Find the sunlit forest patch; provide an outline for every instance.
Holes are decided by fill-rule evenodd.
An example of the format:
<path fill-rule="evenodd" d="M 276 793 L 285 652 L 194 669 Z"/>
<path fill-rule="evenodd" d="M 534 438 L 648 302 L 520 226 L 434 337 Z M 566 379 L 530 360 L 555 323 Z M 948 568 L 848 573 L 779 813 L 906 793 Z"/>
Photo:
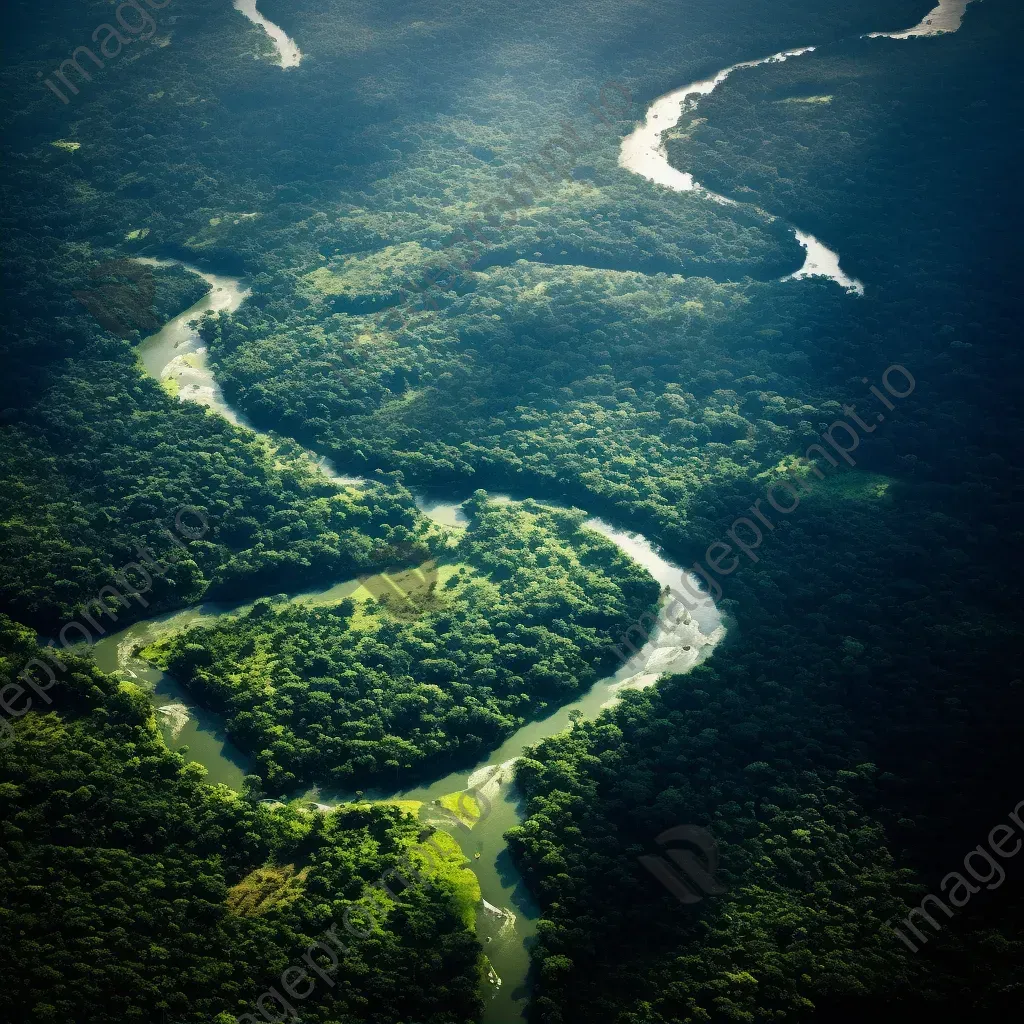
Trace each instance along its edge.
<path fill-rule="evenodd" d="M 284 909 L 301 896 L 310 870 L 308 866 L 298 870 L 295 864 L 280 866 L 268 866 L 257 868 L 235 885 L 229 889 L 227 899 L 228 908 L 234 914 L 244 917 L 259 917 L 271 911 Z"/>
<path fill-rule="evenodd" d="M 0 609 L 0 686 L 5 709 L 27 698 L 23 667 L 131 561 L 176 551 L 165 530 L 183 505 L 205 509 L 212 528 L 107 630 L 205 601 L 246 602 L 249 611 L 178 635 L 149 653 L 190 689 L 177 712 L 214 715 L 254 762 L 237 794 L 163 743 L 148 693 L 65 651 L 70 670 L 18 718 L 0 752 L 5 947 L 13 965 L 0 999 L 4 1019 L 228 1023 L 254 1012 L 255 999 L 408 852 L 428 863 L 418 802 L 358 802 L 327 814 L 259 801 L 316 782 L 401 791 L 484 759 L 509 736 L 578 697 L 619 663 L 610 648 L 659 598 L 654 580 L 580 527 L 588 514 L 640 532 L 682 566 L 700 563 L 776 479 L 799 477 L 807 502 L 719 584 L 730 637 L 693 673 L 665 679 L 528 750 L 518 766 L 519 821 L 498 872 L 539 905 L 529 1016 L 537 1024 L 760 1020 L 1013 1019 L 1020 995 L 1019 891 L 1013 882 L 956 914 L 914 955 L 890 931 L 1018 801 L 1020 505 L 1018 140 L 1020 7 L 1006 0 L 972 3 L 958 32 L 921 40 L 863 38 L 914 24 L 932 0 L 521 1 L 258 3 L 298 42 L 306 58 L 285 72 L 264 32 L 221 0 L 155 14 L 160 31 L 61 101 L 41 81 L 111 13 L 109 4 L 41 3 L 9 10 L 4 35 L 4 369 L 0 384 Z M 367 944 L 355 943 L 301 1011 L 302 1019 L 465 1024 L 482 1016 L 472 909 L 482 893 L 453 841 L 438 838 L 449 854 L 435 885 L 395 893 Z M 80 299 L 99 267 L 138 256 L 181 257 L 252 289 L 237 311 L 205 319 L 200 334 L 227 405 L 272 441 L 186 402 L 138 365 L 144 326 L 111 331 Z M 654 98 L 739 61 L 812 44 L 812 54 L 734 74 L 665 138 L 670 163 L 742 205 L 669 191 L 618 165 L 619 148 Z M 655 838 L 686 821 L 718 840 L 722 888 L 684 910 L 637 859 L 666 853 Z M 899 361 L 920 383 L 856 449 L 857 468 L 807 469 L 804 454 Z M 441 535 L 418 510 L 411 489 L 428 485 L 454 500 L 480 486 L 580 506 L 577 513 L 469 501 L 470 525 Z M 821 276 L 787 281 L 805 258 L 790 225 L 816 234 L 866 286 L 858 299 Z M 206 286 L 182 269 L 158 271 L 150 317 L 164 323 L 197 301 Z M 435 814 L 454 813 L 482 845 L 492 824 L 471 820 L 453 785 Z M 314 601 L 258 600 L 334 584 L 351 592 Z M 368 484 L 339 487 L 314 465 L 323 456 Z"/>
<path fill-rule="evenodd" d="M 393 585 L 376 587 L 371 576 L 335 605 L 257 603 L 245 616 L 172 635 L 147 649 L 144 656 L 178 676 L 200 700 L 225 713 L 232 739 L 255 756 L 256 769 L 275 792 L 309 780 L 341 785 L 407 772 L 417 776 L 444 757 L 473 756 L 551 703 L 562 703 L 588 686 L 613 659 L 613 640 L 657 599 L 658 585 L 602 537 L 581 527 L 584 516 L 531 503 L 491 504 L 480 494 L 469 504 L 470 526 L 458 539 L 451 562 L 443 557 L 424 594 L 413 587 L 398 596 Z"/>
<path fill-rule="evenodd" d="M 307 290 L 325 295 L 342 296 L 351 300 L 362 298 L 386 301 L 397 296 L 400 289 L 410 290 L 410 286 L 437 260 L 430 251 L 416 242 L 388 246 L 372 254 L 345 256 L 339 264 L 317 269 L 301 279 Z"/>
<path fill-rule="evenodd" d="M 454 895 L 458 912 L 467 929 L 475 929 L 476 914 L 481 898 L 480 884 L 475 874 L 469 867 L 468 861 L 454 838 L 442 830 L 433 832 L 430 847 L 422 846 L 417 850 L 426 857 L 429 868 L 428 877 L 449 884 Z"/>
<path fill-rule="evenodd" d="M 281 965 L 299 963 L 312 944 L 364 898 L 388 871 L 399 870 L 411 856 L 432 882 L 376 900 L 373 939 L 359 943 L 340 930 L 349 947 L 332 987 L 325 986 L 317 1005 L 335 1017 L 353 1015 L 370 998 L 382 1006 L 378 983 L 392 993 L 394 1019 L 426 1018 L 420 984 L 470 1020 L 478 1013 L 477 983 L 481 950 L 470 931 L 467 910 L 478 895 L 461 853 L 445 835 L 426 829 L 400 807 L 360 804 L 326 815 L 309 813 L 299 806 L 266 806 L 255 797 L 204 783 L 205 769 L 168 750 L 153 725 L 151 705 L 138 687 L 119 684 L 76 656 L 65 654 L 72 672 L 52 689 L 49 713 L 18 720 L 19 743 L 0 752 L 0 802 L 7 825 L 17 822 L 26 851 L 4 861 L 5 913 L 20 942 L 48 951 L 55 935 L 64 934 L 65 973 L 51 976 L 45 960 L 30 961 L 2 997 L 10 1007 L 37 1003 L 36 988 L 44 985 L 49 1007 L 74 1007 L 84 992 L 101 1007 L 103 1024 L 125 1021 L 141 1005 L 140 1018 L 160 1015 L 159 1005 L 172 1001 L 204 1020 L 234 1019 L 280 978 Z M 0 664 L 40 654 L 30 634 L 0 615 Z M 411 914 L 430 939 L 429 957 L 406 925 Z"/>
<path fill-rule="evenodd" d="M 821 494 L 831 496 L 834 500 L 873 501 L 892 501 L 893 497 L 890 491 L 896 481 L 892 477 L 860 471 L 844 471 L 821 482 Z"/>

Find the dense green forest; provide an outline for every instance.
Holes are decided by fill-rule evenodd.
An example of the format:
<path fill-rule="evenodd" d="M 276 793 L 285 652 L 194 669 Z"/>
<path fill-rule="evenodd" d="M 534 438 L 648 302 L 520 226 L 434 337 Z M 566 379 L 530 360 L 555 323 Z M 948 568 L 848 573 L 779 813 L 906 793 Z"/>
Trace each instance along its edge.
<path fill-rule="evenodd" d="M 634 695 L 605 721 L 540 745 L 517 776 L 530 798 L 527 821 L 510 836 L 513 849 L 544 904 L 536 1019 L 664 1021 L 903 1018 L 912 1010 L 956 1021 L 1021 1009 L 1024 936 L 1012 922 L 1022 896 L 1019 872 L 1000 892 L 975 901 L 916 954 L 891 932 L 893 898 L 915 907 L 1022 798 L 1015 754 L 1022 708 L 1018 581 L 1006 566 L 1021 564 L 1019 355 L 1012 341 L 1020 299 L 1006 280 L 1006 264 L 1019 257 L 1020 215 L 982 198 L 1009 188 L 1021 148 L 1011 126 L 1019 12 L 988 2 L 941 49 L 922 42 L 861 42 L 731 78 L 699 111 L 700 123 L 669 144 L 672 160 L 723 194 L 748 199 L 823 234 L 843 253 L 844 267 L 871 283 L 842 334 L 815 336 L 811 364 L 818 379 L 847 380 L 851 403 L 861 386 L 853 366 L 873 353 L 898 355 L 923 385 L 858 452 L 858 467 L 820 484 L 755 564 L 725 582 L 741 627 L 711 663 L 649 695 Z M 653 837 L 678 821 L 705 825 L 718 839 L 726 895 L 684 908 L 639 868 L 636 855 L 654 851 Z"/>
<path fill-rule="evenodd" d="M 411 1020 L 461 1024 L 476 1017 L 479 945 L 465 927 L 456 885 L 439 858 L 424 859 L 421 875 L 432 883 L 399 887 L 384 908 L 376 901 L 373 928 L 347 908 L 360 906 L 367 889 L 424 843 L 430 833 L 400 808 L 359 804 L 327 816 L 294 806 L 272 809 L 203 779 L 204 771 L 163 746 L 146 695 L 68 654 L 69 670 L 49 692 L 46 713 L 29 713 L 16 721 L 14 739 L 0 751 L 0 801 L 4 807 L 0 873 L 5 895 L 0 938 L 11 971 L 0 999 L 5 1019 L 12 1021 L 167 1021 L 226 1024 L 249 1012 L 289 966 L 306 966 L 307 980 L 291 975 L 290 982 L 303 993 L 302 1019 L 313 1022 Z M 38 653 L 30 632 L 0 616 L 0 656 L 5 678 Z M 314 952 L 323 977 L 302 956 L 334 925 L 345 955 L 328 945 Z M 270 998 L 261 1005 L 280 1019 L 284 1010 Z M 343 921 L 366 937 L 354 938 Z"/>
<path fill-rule="evenodd" d="M 430 528 L 416 512 L 410 495 L 392 479 L 341 492 L 321 476 L 293 441 L 270 444 L 192 404 L 174 402 L 156 382 L 138 372 L 132 345 L 139 331 L 117 338 L 89 317 L 84 329 L 101 338 L 86 344 L 87 358 L 58 360 L 55 365 L 16 360 L 18 338 L 8 335 L 12 369 L 32 380 L 5 379 L 15 392 L 4 398 L 3 423 L 5 470 L 0 488 L 0 513 L 4 526 L 0 544 L 5 570 L 0 588 L 0 607 L 27 622 L 51 629 L 116 580 L 115 573 L 142 557 L 159 563 L 175 552 L 175 519 L 183 508 L 199 509 L 203 520 L 184 516 L 185 529 L 203 535 L 189 538 L 186 557 L 155 578 L 147 602 L 157 608 L 212 597 L 275 591 L 324 578 L 341 577 L 386 563 L 394 549 Z M 207 286 L 193 274 L 159 270 L 151 313 L 157 323 L 193 304 Z M 120 609 L 113 605 L 115 617 L 137 615 L 140 608 Z M 95 277 L 85 283 L 88 295 L 97 293 Z"/>
<path fill-rule="evenodd" d="M 184 256 L 225 272 L 248 271 L 255 292 L 225 343 L 211 341 L 225 388 L 259 424 L 328 448 L 355 470 L 402 468 L 433 480 L 488 470 L 556 479 L 581 445 L 559 441 L 576 420 L 614 402 L 618 416 L 597 428 L 616 436 L 613 458 L 590 464 L 589 491 L 619 497 L 661 388 L 645 388 L 645 369 L 667 381 L 690 348 L 677 342 L 690 320 L 702 336 L 724 306 L 748 307 L 746 290 L 660 277 L 660 271 L 700 268 L 727 279 L 749 272 L 769 279 L 799 255 L 787 233 L 695 200 L 668 207 L 615 165 L 616 146 L 650 91 L 758 47 L 782 46 L 798 31 L 827 37 L 875 26 L 916 6 L 873 4 L 851 16 L 838 4 L 772 6 L 772 31 L 763 39 L 739 0 L 699 15 L 663 4 L 624 12 L 609 4 L 579 4 L 595 16 L 585 48 L 557 10 L 459 4 L 440 19 L 428 4 L 410 3 L 379 16 L 351 3 L 331 3 L 296 26 L 297 11 L 281 14 L 286 27 L 317 39 L 320 58 L 298 76 L 261 59 L 267 39 L 226 4 L 199 0 L 162 21 L 155 43 L 100 71 L 66 107 L 36 82 L 36 56 L 5 68 L 6 189 L 4 266 L 13 299 L 6 310 L 3 352 L 12 369 L 0 383 L 4 477 L 4 609 L 50 627 L 109 581 L 104 566 L 130 560 L 132 543 L 163 544 L 153 520 L 189 503 L 206 509 L 215 529 L 186 596 L 252 586 L 280 563 L 297 583 L 367 564 L 368 552 L 343 536 L 346 523 L 309 513 L 310 486 L 276 471 L 250 436 L 168 400 L 132 369 L 131 340 L 111 337 L 74 295 L 93 286 L 95 265 L 141 252 Z M 13 5 L 8 39 L 12 53 L 68 52 L 101 22 L 107 5 L 97 1 L 67 10 L 60 4 Z M 697 392 L 698 408 L 658 410 L 679 437 L 723 443 L 745 427 L 735 419 L 728 372 Z M 408 270 L 403 308 L 370 319 L 337 312 L 329 281 L 351 258 L 375 301 L 384 262 Z M 447 317 L 418 310 L 442 267 L 464 268 L 468 257 L 494 280 Z M 640 503 L 685 504 L 693 485 L 687 473 L 655 452 Z M 541 140 L 560 138 L 564 121 L 577 125 L 573 168 L 556 158 L 523 183 L 513 179 Z M 553 317 L 543 296 L 625 306 L 622 324 L 580 311 Z M 633 274 L 500 266 L 544 257 Z M 600 42 L 613 24 L 621 40 L 620 67 L 601 67 Z M 684 52 L 664 34 L 652 53 L 649 27 L 665 19 L 677 25 Z M 543 419 L 545 454 L 534 454 L 534 425 L 514 410 L 525 404 Z M 354 524 L 379 539 L 398 515 L 387 501 L 380 522 Z M 311 559 L 325 532 L 342 534 L 329 558 Z M 619 346 L 642 346 L 615 375 L 601 369 L 620 357 Z M 283 534 L 269 523 L 279 513 L 311 527 Z M 565 80 L 551 83 L 542 55 L 568 64 Z M 479 389 L 502 392 L 494 411 L 473 404 Z M 586 367 L 574 365 L 580 335 L 594 337 Z M 584 403 L 559 398 L 574 381 L 587 381 Z M 324 106 L 319 97 L 342 92 L 352 102 Z M 620 388 L 638 391 L 638 405 L 614 399 Z M 484 16 L 492 47 L 474 45 Z M 303 111 L 311 107 L 321 118 L 314 131 Z M 387 85 L 374 72 L 387 61 Z"/>
<path fill-rule="evenodd" d="M 309 781 L 401 788 L 482 758 L 520 725 L 572 700 L 615 666 L 610 648 L 659 594 L 646 573 L 581 525 L 585 514 L 471 499 L 466 532 L 440 530 L 417 509 L 410 488 L 500 489 L 569 503 L 651 537 L 681 564 L 701 563 L 774 482 L 800 481 L 799 508 L 762 529 L 760 547 L 712 585 L 730 630 L 709 661 L 529 749 L 516 772 L 525 818 L 507 834 L 513 860 L 541 910 L 530 1013 L 536 1024 L 900 1020 L 915 1014 L 958 1021 L 1022 1009 L 1021 862 L 1010 863 L 1001 890 L 979 894 L 914 954 L 889 931 L 1024 797 L 1019 769 L 1022 511 L 1019 321 L 1020 9 L 1010 0 L 974 2 L 958 33 L 918 40 L 862 39 L 863 32 L 914 25 L 932 0 L 630 0 L 396 2 L 259 0 L 303 51 L 301 66 L 282 70 L 266 35 L 224 0 L 178 0 L 153 12 L 154 26 L 62 102 L 40 82 L 114 14 L 108 1 L 15 3 L 5 11 L 2 251 L 6 298 L 0 344 L 0 675 L 4 901 L 0 929 L 11 964 L 3 1014 L 13 1021 L 231 1021 L 259 1011 L 255 1002 L 372 883 L 429 838 L 429 827 L 394 805 L 359 803 L 329 814 L 259 804 L 256 778 L 239 794 L 213 785 L 161 740 L 146 692 L 96 671 L 83 650 L 28 713 L 9 687 L 36 652 L 34 629 L 55 637 L 97 597 L 125 622 L 207 599 L 250 600 L 359 577 L 365 589 L 332 606 L 260 600 L 246 614 L 174 635 L 145 652 L 216 712 L 275 793 Z M 481 948 L 472 934 L 460 854 L 430 886 L 406 888 L 300 1009 L 319 1024 L 459 1024 L 480 1018 Z M 263 435 L 177 399 L 139 364 L 140 341 L 205 294 L 205 282 L 177 266 L 139 274 L 133 256 L 178 258 L 212 272 L 243 276 L 252 293 L 235 313 L 208 316 L 199 328 L 225 395 Z M 655 97 L 733 63 L 812 43 L 816 52 L 732 75 L 665 139 L 671 162 L 740 206 L 662 189 L 617 165 L 619 144 Z M 640 865 L 668 828 L 699 825 L 718 839 L 720 892 L 684 907 Z M 867 286 L 860 299 L 822 278 L 783 282 L 804 258 L 789 225 L 817 234 Z M 811 475 L 796 460 L 854 412 L 867 421 L 850 467 L 837 457 Z M 142 553 L 167 564 L 142 602 L 118 608 L 109 590 Z M 428 584 L 399 602 L 368 582 L 383 570 L 428 564 Z M 875 397 L 889 366 L 902 364 L 917 383 L 899 402 Z M 369 482 L 339 487 L 314 468 L 308 448 Z M 181 509 L 201 510 L 210 529 L 183 541 L 171 532 Z"/>
<path fill-rule="evenodd" d="M 582 527 L 583 513 L 552 510 L 536 504 L 488 504 L 482 493 L 468 505 L 471 526 L 435 564 L 394 591 L 368 597 L 365 590 L 329 608 L 259 603 L 243 618 L 183 631 L 146 652 L 148 658 L 166 667 L 204 703 L 224 711 L 230 737 L 255 757 L 255 768 L 273 793 L 316 779 L 341 788 L 370 781 L 400 784 L 453 760 L 471 764 L 540 709 L 574 700 L 618 661 L 611 648 L 630 625 L 656 605 L 659 588 L 646 572 L 627 560 L 612 543 Z"/>

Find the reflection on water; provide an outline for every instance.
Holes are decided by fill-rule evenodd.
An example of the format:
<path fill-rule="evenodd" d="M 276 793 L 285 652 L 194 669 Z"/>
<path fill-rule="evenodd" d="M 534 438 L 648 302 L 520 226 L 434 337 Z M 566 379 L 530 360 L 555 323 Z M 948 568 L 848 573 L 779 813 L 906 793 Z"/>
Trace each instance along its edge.
<path fill-rule="evenodd" d="M 279 26 L 268 20 L 257 10 L 256 0 L 234 0 L 233 6 L 252 22 L 262 27 L 270 38 L 278 52 L 280 65 L 284 69 L 298 66 L 302 59 L 302 55 L 296 43 Z"/>
<path fill-rule="evenodd" d="M 882 38 L 903 39 L 938 35 L 958 31 L 967 7 L 972 0 L 939 0 L 937 6 L 925 16 L 919 24 L 911 28 L 897 32 L 875 32 L 867 34 L 869 38 Z"/>
<path fill-rule="evenodd" d="M 197 624 L 213 622 L 221 615 L 231 610 L 233 606 L 210 603 L 141 622 L 97 642 L 92 649 L 95 662 L 100 669 L 130 681 L 146 690 L 154 707 L 164 740 L 171 749 L 188 748 L 186 759 L 203 765 L 208 770 L 207 782 L 224 784 L 239 791 L 250 762 L 245 754 L 227 740 L 221 716 L 197 706 L 188 691 L 167 674 L 139 658 L 134 652 L 163 636 Z"/>
<path fill-rule="evenodd" d="M 733 205 L 732 201 L 711 192 L 695 181 L 692 174 L 676 169 L 669 162 L 662 134 L 677 125 L 684 112 L 689 113 L 696 109 L 699 98 L 710 94 L 735 71 L 783 61 L 813 51 L 813 46 L 781 52 L 759 59 L 735 64 L 720 71 L 714 76 L 690 83 L 655 100 L 648 109 L 643 123 L 624 139 L 620 147 L 619 165 L 656 183 L 680 192 L 697 191 L 709 197 Z"/>
<path fill-rule="evenodd" d="M 700 185 L 690 172 L 682 171 L 671 165 L 663 138 L 664 133 L 678 124 L 684 113 L 694 113 L 700 97 L 709 95 L 735 71 L 788 60 L 814 51 L 815 47 L 805 47 L 780 52 L 766 57 L 733 65 L 708 78 L 690 83 L 655 100 L 647 110 L 644 122 L 621 142 L 618 165 L 656 183 L 678 192 L 695 192 L 707 199 L 723 205 L 735 206 L 739 204 Z M 800 269 L 782 280 L 793 280 L 816 276 L 829 278 L 851 293 L 864 294 L 863 283 L 845 274 L 839 267 L 839 255 L 815 237 L 794 227 L 792 232 L 806 253 L 805 262 Z M 769 214 L 764 214 L 770 221 L 776 219 Z"/>
<path fill-rule="evenodd" d="M 846 274 L 840 268 L 838 254 L 824 246 L 818 239 L 811 235 L 794 228 L 795 237 L 806 253 L 805 261 L 802 268 L 782 280 L 797 280 L 815 276 L 823 276 L 835 281 L 848 291 L 861 296 L 865 295 L 865 288 L 861 281 Z"/>
<path fill-rule="evenodd" d="M 195 304 L 165 324 L 163 328 L 143 341 L 138 350 L 138 358 L 147 372 L 162 382 L 173 382 L 181 399 L 205 405 L 236 425 L 249 426 L 246 420 L 228 404 L 208 365 L 206 346 L 192 323 L 208 312 L 234 312 L 250 293 L 239 278 L 213 274 L 177 261 L 138 257 L 137 261 L 152 266 L 179 265 L 203 278 L 210 286 L 210 291 Z"/>
<path fill-rule="evenodd" d="M 736 202 L 713 192 L 696 182 L 692 174 L 671 166 L 663 138 L 665 132 L 676 127 L 684 113 L 694 112 L 701 97 L 710 94 L 735 71 L 772 63 L 779 63 L 814 51 L 814 46 L 783 51 L 766 57 L 729 66 L 711 77 L 690 83 L 658 98 L 649 106 L 644 119 L 621 143 L 618 165 L 655 183 L 679 192 L 696 192 L 708 199 L 724 205 L 737 206 Z M 799 270 L 782 280 L 786 281 L 821 276 L 832 280 L 851 293 L 864 296 L 864 284 L 840 270 L 839 255 L 812 235 L 792 227 L 795 237 L 806 253 L 805 262 Z M 970 0 L 939 0 L 938 5 L 915 26 L 902 31 L 869 33 L 868 38 L 904 39 L 940 35 L 958 30 Z"/>

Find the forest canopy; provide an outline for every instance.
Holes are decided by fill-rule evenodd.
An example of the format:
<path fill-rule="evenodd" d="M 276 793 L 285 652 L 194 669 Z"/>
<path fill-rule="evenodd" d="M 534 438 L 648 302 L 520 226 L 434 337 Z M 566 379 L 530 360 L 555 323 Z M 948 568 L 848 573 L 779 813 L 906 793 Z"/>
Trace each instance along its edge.
<path fill-rule="evenodd" d="M 12 963 L 0 1002 L 6 1020 L 232 1024 L 377 880 L 435 834 L 414 805 L 358 801 L 326 814 L 286 795 L 306 783 L 402 790 L 472 765 L 613 670 L 617 638 L 660 598 L 656 581 L 583 523 L 589 514 L 642 534 L 681 567 L 706 559 L 739 516 L 755 517 L 775 480 L 806 484 L 792 513 L 763 526 L 756 556 L 722 575 L 718 604 L 729 631 L 707 662 L 529 746 L 505 805 L 508 841 L 465 866 L 455 838 L 434 886 L 405 888 L 301 1010 L 316 1024 L 469 1024 L 528 999 L 531 1024 L 694 1024 L 1013 1019 L 1023 992 L 1020 874 L 956 910 L 915 954 L 890 932 L 1019 801 L 1022 499 L 1020 381 L 1020 4 L 971 2 L 957 31 L 914 40 L 867 37 L 918 23 L 934 0 L 644 0 L 257 2 L 303 57 L 286 69 L 266 31 L 223 0 L 150 6 L 157 28 L 96 69 L 81 49 L 113 16 L 110 2 L 38 2 L 5 11 L 2 261 L 6 287 L 0 353 L 0 665 L 2 826 L 0 940 Z M 128 674 L 133 647 L 105 621 L 121 679 L 100 672 L 82 648 L 41 699 L 24 677 L 38 646 L 101 601 L 128 623 L 221 600 L 246 611 L 167 636 L 144 654 L 186 687 L 187 713 L 211 715 L 255 764 L 241 792 L 214 785 L 156 727 L 153 693 Z M 199 271 L 237 278 L 241 306 L 202 318 L 195 337 L 239 426 L 153 380 L 139 355 L 146 338 L 206 294 Z M 657 97 L 742 62 L 809 45 L 814 52 L 733 73 L 663 138 L 670 163 L 730 200 L 667 189 L 619 165 L 620 145 Z M 469 922 L 488 884 L 517 909 L 516 949 L 537 906 L 534 970 L 496 985 Z M 686 825 L 717 841 L 718 885 L 684 908 L 639 860 L 667 854 L 658 837 Z M 538 499 L 502 505 L 475 494 L 465 531 L 438 528 L 421 509 L 424 488 L 459 499 L 479 488 Z M 794 277 L 806 256 L 793 229 L 813 233 L 865 287 L 858 297 L 822 275 Z M 841 422 L 860 424 L 857 449 L 825 478 L 799 460 Z M 167 563 L 142 603 L 114 609 L 109 589 L 140 554 Z M 66 104 L 43 83 L 71 54 L 88 66 Z M 168 532 L 182 508 L 201 510 L 210 530 L 179 545 Z M 916 381 L 898 405 L 876 395 L 883 373 L 898 364 Z M 293 600 L 345 581 L 348 599 Z"/>
<path fill-rule="evenodd" d="M 0 802 L 3 806 L 3 851 L 0 874 L 6 896 L 0 938 L 12 970 L 0 998 L 5 1019 L 38 1022 L 68 1019 L 114 1024 L 160 1020 L 228 1024 L 254 1008 L 259 997 L 333 925 L 340 927 L 349 906 L 431 832 L 398 807 L 360 804 L 327 816 L 296 804 L 274 808 L 203 780 L 205 771 L 164 746 L 145 693 L 68 655 L 69 673 L 54 688 L 47 713 L 31 711 L 16 721 L 14 741 L 0 750 Z M 430 884 L 401 889 L 357 942 L 343 929 L 348 951 L 320 962 L 325 980 L 302 1005 L 303 1019 L 321 1024 L 366 1014 L 377 1020 L 417 1019 L 437 1024 L 458 1024 L 477 1015 L 480 947 L 464 923 L 456 887 L 440 875 Z M 0 660 L 5 678 L 38 651 L 29 631 L 0 616 Z"/>
<path fill-rule="evenodd" d="M 501 504 L 487 502 L 482 492 L 468 506 L 471 522 L 456 542 L 398 593 L 374 586 L 372 578 L 341 603 L 323 607 L 257 603 L 247 615 L 175 634 L 144 653 L 181 680 L 200 701 L 224 712 L 230 738 L 255 756 L 255 768 L 273 793 L 315 780 L 344 788 L 370 781 L 406 784 L 448 762 L 471 764 L 532 716 L 580 696 L 604 672 L 618 665 L 613 646 L 634 621 L 656 607 L 660 588 L 643 569 L 626 559 L 615 545 L 583 526 L 584 513 L 551 509 L 534 502 Z"/>

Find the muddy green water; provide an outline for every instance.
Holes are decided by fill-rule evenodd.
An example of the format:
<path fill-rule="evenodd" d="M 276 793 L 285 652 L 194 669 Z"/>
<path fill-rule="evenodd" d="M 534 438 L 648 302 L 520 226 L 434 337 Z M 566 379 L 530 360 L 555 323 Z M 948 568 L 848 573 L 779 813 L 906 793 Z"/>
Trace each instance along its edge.
<path fill-rule="evenodd" d="M 616 673 L 599 681 L 574 702 L 522 727 L 484 760 L 425 785 L 363 793 L 367 799 L 399 798 L 423 801 L 421 816 L 454 834 L 478 877 L 483 899 L 478 911 L 478 933 L 494 971 L 485 991 L 485 1024 L 512 1024 L 522 1018 L 528 995 L 529 945 L 536 931 L 537 910 L 511 862 L 502 834 L 521 820 L 523 811 L 511 780 L 514 761 L 526 748 L 569 727 L 571 710 L 592 720 L 624 690 L 652 685 L 665 671 L 685 672 L 707 657 L 724 632 L 718 611 L 693 578 L 671 562 L 645 538 L 594 518 L 585 525 L 610 539 L 665 586 L 699 596 L 689 602 L 692 611 L 666 608 L 646 643 Z M 249 759 L 227 739 L 220 717 L 197 706 L 187 691 L 166 674 L 139 658 L 137 651 L 165 635 L 245 611 L 253 602 L 226 604 L 209 602 L 139 622 L 94 644 L 96 664 L 148 690 L 165 738 L 171 749 L 187 748 L 185 757 L 206 767 L 209 781 L 240 789 Z M 162 381 L 175 380 L 180 400 L 199 402 L 238 425 L 252 429 L 244 417 L 229 406 L 208 364 L 206 351 L 191 322 L 209 310 L 234 311 L 249 294 L 241 280 L 190 268 L 212 285 L 209 294 L 141 344 L 138 357 L 148 373 Z M 469 789 L 478 794 L 487 813 L 471 830 L 458 828 L 432 804 L 441 795 Z M 466 523 L 460 504 L 469 494 L 440 496 L 415 495 L 421 511 L 442 525 L 458 527 Z M 359 580 L 345 580 L 324 588 L 290 596 L 290 601 L 331 604 L 361 593 Z M 327 806 L 354 799 L 355 793 L 312 790 L 307 798 Z M 337 473 L 328 459 L 318 459 L 325 476 L 340 486 L 361 485 L 360 478 Z M 490 495 L 494 501 L 520 500 L 524 496 Z"/>
<path fill-rule="evenodd" d="M 484 760 L 422 786 L 363 793 L 366 798 L 402 798 L 422 801 L 421 819 L 436 822 L 454 834 L 480 881 L 483 899 L 478 911 L 478 932 L 494 971 L 485 996 L 484 1024 L 514 1024 L 523 1018 L 529 991 L 529 946 L 535 934 L 538 912 L 509 858 L 502 833 L 522 820 L 523 810 L 511 780 L 515 760 L 528 747 L 569 728 L 572 710 L 592 720 L 625 689 L 651 686 L 664 672 L 683 673 L 706 658 L 725 632 L 713 602 L 704 595 L 687 612 L 665 607 L 646 644 L 614 674 L 601 680 L 574 702 L 522 727 Z M 168 633 L 242 611 L 249 605 L 207 603 L 140 622 L 95 644 L 97 665 L 142 685 L 150 694 L 168 744 L 207 769 L 209 781 L 239 788 L 247 766 L 247 757 L 227 740 L 219 717 L 196 706 L 187 692 L 164 673 L 142 661 L 134 652 Z M 210 293 L 140 345 L 139 358 L 146 371 L 160 380 L 175 380 L 180 399 L 199 402 L 237 425 L 252 428 L 227 402 L 207 363 L 205 348 L 190 322 L 210 309 L 231 312 L 249 295 L 241 280 L 191 269 L 212 285 Z M 735 65 L 655 100 L 642 124 L 622 142 L 620 165 L 674 191 L 703 191 L 709 200 L 732 203 L 701 188 L 690 175 L 669 166 L 661 135 L 734 71 L 801 56 L 814 48 L 809 47 Z M 700 590 L 696 582 L 645 538 L 595 518 L 585 524 L 614 542 L 661 583 L 685 594 Z M 825 275 L 851 291 L 863 292 L 862 284 L 840 272 L 838 256 L 808 234 L 796 232 L 808 260 L 792 277 Z M 469 789 L 480 795 L 487 813 L 470 831 L 456 827 L 432 803 L 442 795 Z M 970 0 L 943 0 L 920 24 L 903 32 L 873 34 L 902 39 L 955 31 Z M 421 511 L 443 525 L 458 526 L 465 522 L 459 505 L 468 495 L 416 496 Z M 359 581 L 350 580 L 290 597 L 296 601 L 334 603 L 358 592 Z M 317 459 L 325 476 L 339 486 L 360 485 L 360 478 L 339 474 L 326 458 Z M 310 791 L 308 798 L 326 806 L 352 799 L 355 794 Z M 268 27 L 286 67 L 299 62 L 297 46 L 292 53 Z M 235 7 L 262 24 L 252 0 L 235 0 Z M 515 500 L 507 495 L 492 495 L 492 500 Z"/>

